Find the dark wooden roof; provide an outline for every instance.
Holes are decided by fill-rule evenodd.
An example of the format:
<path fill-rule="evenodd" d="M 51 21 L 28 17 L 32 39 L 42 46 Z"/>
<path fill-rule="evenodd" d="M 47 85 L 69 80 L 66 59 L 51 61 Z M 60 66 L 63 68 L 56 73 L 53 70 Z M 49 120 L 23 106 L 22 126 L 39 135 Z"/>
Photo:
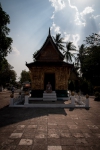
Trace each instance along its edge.
<path fill-rule="evenodd" d="M 57 61 L 63 61 L 64 57 L 65 56 L 61 53 L 56 45 L 53 40 L 50 33 L 50 29 L 49 28 L 49 33 L 46 40 L 41 48 L 34 56 L 34 58 L 38 61 L 43 61 L 44 60 L 45 62 L 46 58 L 47 57 L 48 60 L 50 61 L 50 60 L 51 59 L 51 62 L 53 57 L 54 56 L 55 57 L 54 60 L 56 58 Z M 44 56 L 43 55 L 45 54 L 43 53 L 47 53 L 47 56 L 42 57 Z M 51 55 L 52 55 L 51 58 L 49 60 L 48 55 L 50 56 Z M 57 55 L 55 56 L 54 55 Z"/>
<path fill-rule="evenodd" d="M 70 64 L 63 61 L 61 62 L 41 62 L 41 63 L 38 61 L 37 61 L 30 63 L 26 63 L 26 66 L 30 68 L 30 67 L 34 66 L 38 67 L 45 66 L 60 66 L 58 67 L 62 66 L 66 66 L 70 68 L 73 68 L 75 66 L 72 64 Z"/>
<path fill-rule="evenodd" d="M 70 64 L 63 61 L 64 57 L 65 56 L 61 53 L 56 45 L 53 40 L 50 33 L 50 29 L 49 28 L 49 33 L 47 38 L 40 50 L 34 55 L 35 61 L 30 63 L 27 63 L 26 61 L 26 65 L 29 69 L 30 68 L 33 66 L 39 67 L 46 66 L 60 66 L 58 67 L 62 66 L 65 66 L 69 68 L 73 68 L 75 66 L 72 64 Z"/>

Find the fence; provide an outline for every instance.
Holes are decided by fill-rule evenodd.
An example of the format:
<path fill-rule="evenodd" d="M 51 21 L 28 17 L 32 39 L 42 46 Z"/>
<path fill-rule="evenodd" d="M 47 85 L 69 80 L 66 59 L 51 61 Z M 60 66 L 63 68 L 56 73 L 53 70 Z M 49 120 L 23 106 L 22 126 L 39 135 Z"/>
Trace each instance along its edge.
<path fill-rule="evenodd" d="M 89 109 L 89 97 L 88 95 L 84 96 L 85 95 L 81 95 L 73 94 L 73 92 L 71 96 L 69 96 L 69 104 L 64 104 L 66 103 L 62 104 L 57 104 L 56 102 L 53 104 L 43 104 L 41 99 L 41 104 L 30 104 L 29 101 L 30 98 L 29 95 L 23 95 L 25 94 L 18 95 L 17 94 L 15 98 L 11 98 L 10 101 L 10 107 L 52 107 L 50 108 L 54 107 L 67 108 L 81 108 L 79 107 Z M 23 105 L 19 104 L 22 102 L 23 102 Z"/>
<path fill-rule="evenodd" d="M 19 93 L 21 94 L 16 93 L 15 95 L 11 96 L 10 103 L 10 105 L 8 105 L 14 107 L 12 106 L 17 105 L 23 102 L 24 102 L 25 98 L 25 97 L 24 93 Z"/>

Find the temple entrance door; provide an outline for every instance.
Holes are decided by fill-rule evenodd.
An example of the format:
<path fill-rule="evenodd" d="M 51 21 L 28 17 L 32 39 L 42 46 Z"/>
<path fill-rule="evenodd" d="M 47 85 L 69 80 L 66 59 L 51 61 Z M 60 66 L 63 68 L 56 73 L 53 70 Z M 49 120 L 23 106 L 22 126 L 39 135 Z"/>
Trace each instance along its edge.
<path fill-rule="evenodd" d="M 52 89 L 54 92 L 55 88 L 55 73 L 45 73 L 44 78 L 44 90 L 46 90 L 46 86 L 48 82 L 50 82 L 52 86 Z"/>

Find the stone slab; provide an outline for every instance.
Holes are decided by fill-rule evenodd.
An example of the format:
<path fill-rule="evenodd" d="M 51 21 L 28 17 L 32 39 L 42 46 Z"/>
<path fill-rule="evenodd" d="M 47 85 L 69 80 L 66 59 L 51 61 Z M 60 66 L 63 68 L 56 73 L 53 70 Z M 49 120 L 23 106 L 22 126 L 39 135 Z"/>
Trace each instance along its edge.
<path fill-rule="evenodd" d="M 19 143 L 19 145 L 32 145 L 33 141 L 34 140 L 28 139 L 21 139 Z"/>
<path fill-rule="evenodd" d="M 48 150 L 62 150 L 62 147 L 60 146 L 48 146 Z"/>
<path fill-rule="evenodd" d="M 10 136 L 10 138 L 21 138 L 23 133 L 12 133 Z"/>

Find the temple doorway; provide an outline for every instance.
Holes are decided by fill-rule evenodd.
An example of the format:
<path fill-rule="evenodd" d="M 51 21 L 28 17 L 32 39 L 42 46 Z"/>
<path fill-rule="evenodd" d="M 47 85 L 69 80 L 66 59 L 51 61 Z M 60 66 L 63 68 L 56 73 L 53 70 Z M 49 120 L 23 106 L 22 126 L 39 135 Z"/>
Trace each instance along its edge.
<path fill-rule="evenodd" d="M 48 82 L 50 82 L 52 86 L 52 89 L 54 92 L 55 88 L 55 73 L 45 73 L 44 76 L 44 90 L 46 90 L 46 86 Z"/>

